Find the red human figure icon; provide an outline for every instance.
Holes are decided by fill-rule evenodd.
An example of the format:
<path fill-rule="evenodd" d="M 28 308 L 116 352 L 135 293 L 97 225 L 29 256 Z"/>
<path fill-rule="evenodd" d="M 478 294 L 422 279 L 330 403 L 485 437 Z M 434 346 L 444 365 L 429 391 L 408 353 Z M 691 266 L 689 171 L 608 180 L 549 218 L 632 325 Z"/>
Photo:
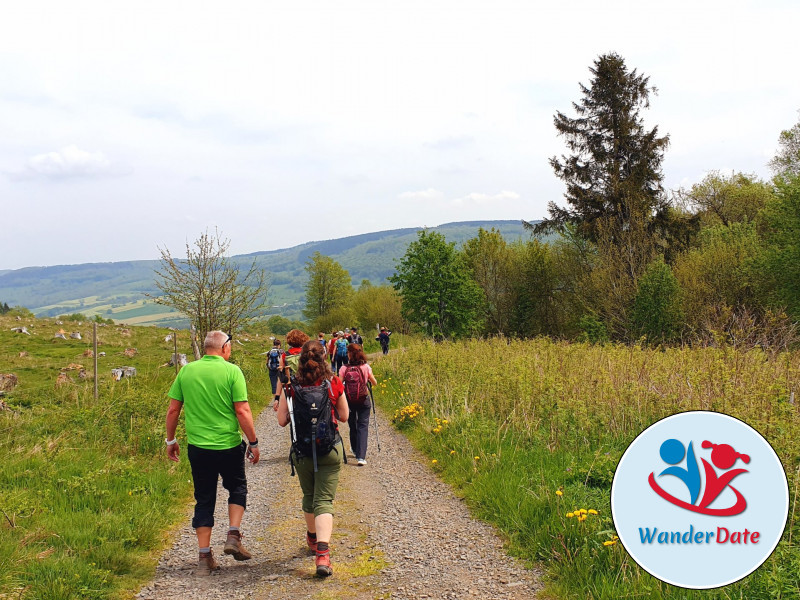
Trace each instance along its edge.
<path fill-rule="evenodd" d="M 705 459 L 701 459 L 704 467 L 706 478 L 705 492 L 699 506 L 704 508 L 711 504 L 736 476 L 749 471 L 740 468 L 728 471 L 718 476 L 715 470 Z M 741 459 L 746 465 L 751 461 L 748 455 L 736 452 L 733 447 L 727 444 L 714 444 L 706 439 L 701 446 L 705 449 L 712 448 L 711 458 L 713 465 L 720 469 L 728 469 L 734 465 L 737 459 Z M 736 494 L 737 501 L 728 514 L 740 514 L 746 507 L 746 500 L 736 488 L 730 486 L 731 490 Z"/>

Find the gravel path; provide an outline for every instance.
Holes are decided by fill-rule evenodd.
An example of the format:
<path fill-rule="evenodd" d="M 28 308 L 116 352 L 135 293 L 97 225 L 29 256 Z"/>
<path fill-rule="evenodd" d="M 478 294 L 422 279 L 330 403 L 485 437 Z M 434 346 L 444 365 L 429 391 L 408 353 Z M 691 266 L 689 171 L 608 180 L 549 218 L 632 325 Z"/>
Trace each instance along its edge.
<path fill-rule="evenodd" d="M 191 509 L 187 512 L 186 525 L 176 532 L 175 543 L 160 560 L 154 580 L 135 597 L 141 600 L 269 599 L 409 599 L 434 598 L 531 599 L 539 587 L 536 573 L 504 554 L 502 541 L 491 527 L 471 518 L 465 504 L 425 466 L 423 457 L 379 414 L 381 449 L 378 453 L 371 425 L 367 467 L 357 467 L 353 458 L 344 466 L 337 495 L 331 553 L 334 576 L 323 580 L 314 576 L 314 559 L 305 547 L 303 518 L 300 509 L 301 492 L 296 478 L 291 477 L 288 462 L 288 430 L 278 427 L 273 410 L 266 408 L 256 422 L 263 457 L 257 466 L 248 465 L 249 505 L 242 526 L 245 546 L 254 554 L 253 560 L 238 563 L 221 552 L 227 525 L 226 491 L 220 488 L 212 546 L 222 568 L 210 577 L 195 577 L 196 539 L 189 525 Z M 347 424 L 341 426 L 343 437 L 347 441 Z"/>

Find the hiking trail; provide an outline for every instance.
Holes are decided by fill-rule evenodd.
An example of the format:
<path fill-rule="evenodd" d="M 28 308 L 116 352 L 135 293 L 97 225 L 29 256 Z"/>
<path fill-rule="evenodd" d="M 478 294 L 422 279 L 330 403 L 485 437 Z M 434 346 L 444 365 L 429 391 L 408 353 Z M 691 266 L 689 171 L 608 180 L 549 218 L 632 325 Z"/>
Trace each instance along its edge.
<path fill-rule="evenodd" d="M 174 542 L 159 561 L 154 579 L 135 596 L 140 600 L 200 600 L 224 598 L 234 600 L 356 599 L 444 599 L 467 598 L 523 600 L 533 598 L 540 587 L 537 572 L 525 568 L 521 562 L 504 554 L 502 540 L 492 527 L 472 518 L 465 504 L 426 466 L 426 461 L 377 409 L 381 449 L 379 453 L 371 423 L 367 465 L 359 468 L 349 449 L 347 423 L 339 424 L 350 462 L 343 465 L 335 505 L 334 528 L 331 546 L 333 576 L 322 580 L 315 576 L 314 557 L 305 545 L 305 526 L 300 507 L 301 493 L 297 478 L 289 476 L 289 430 L 278 426 L 274 411 L 268 405 L 255 421 L 262 455 L 258 465 L 247 464 L 248 505 L 242 525 L 243 542 L 254 558 L 240 563 L 221 553 L 227 529 L 227 492 L 219 486 L 212 548 L 222 568 L 208 577 L 196 577 L 197 547 L 190 520 L 193 503 L 188 505 L 185 523 L 174 532 Z M 188 460 L 183 451 L 181 461 Z"/>

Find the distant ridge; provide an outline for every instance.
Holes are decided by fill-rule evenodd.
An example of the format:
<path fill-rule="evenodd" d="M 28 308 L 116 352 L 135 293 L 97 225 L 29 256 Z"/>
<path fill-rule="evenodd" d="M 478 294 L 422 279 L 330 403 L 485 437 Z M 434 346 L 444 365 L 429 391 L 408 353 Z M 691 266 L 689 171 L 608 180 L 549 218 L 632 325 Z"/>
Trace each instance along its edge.
<path fill-rule="evenodd" d="M 153 271 L 159 265 L 159 260 L 141 260 L 23 268 L 0 271 L 0 302 L 24 306 L 40 316 L 51 316 L 80 312 L 89 316 L 98 314 L 106 318 L 141 324 L 169 323 L 176 321 L 176 315 L 153 303 L 146 295 L 157 296 Z M 395 261 L 404 255 L 408 243 L 416 239 L 416 232 L 424 227 L 396 229 L 325 240 L 307 242 L 289 248 L 256 252 L 234 256 L 234 260 L 246 263 L 253 261 L 270 273 L 269 303 L 273 306 L 273 312 L 297 317 L 302 307 L 305 281 L 305 261 L 316 251 L 332 257 L 349 270 L 354 286 L 366 279 L 377 285 L 383 284 L 394 271 Z M 489 220 L 481 221 L 453 222 L 426 228 L 442 233 L 448 240 L 459 244 L 476 235 L 479 228 L 499 230 L 509 241 L 528 238 L 530 234 L 524 228 L 521 220 Z"/>

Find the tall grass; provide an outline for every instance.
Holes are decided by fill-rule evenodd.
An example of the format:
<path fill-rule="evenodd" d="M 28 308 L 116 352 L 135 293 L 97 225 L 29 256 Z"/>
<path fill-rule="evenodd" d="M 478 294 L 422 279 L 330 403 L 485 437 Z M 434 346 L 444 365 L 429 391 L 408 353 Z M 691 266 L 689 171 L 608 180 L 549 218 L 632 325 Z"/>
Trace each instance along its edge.
<path fill-rule="evenodd" d="M 94 400 L 92 379 L 80 380 L 72 370 L 74 382 L 56 390 L 53 383 L 60 369 L 74 362 L 91 368 L 91 358 L 83 358 L 83 351 L 91 345 L 88 327 L 82 326 L 84 340 L 52 340 L 53 331 L 59 329 L 52 322 L 36 321 L 28 324 L 32 337 L 14 336 L 0 319 L 1 371 L 17 373 L 21 384 L 5 398 L 9 410 L 0 411 L 0 509 L 0 597 L 43 600 L 125 598 L 151 575 L 171 528 L 184 517 L 192 493 L 186 452 L 178 465 L 167 462 L 164 452 L 164 420 L 167 404 L 166 395 L 176 372 L 163 366 L 172 351 L 172 343 L 163 342 L 167 331 L 154 328 L 100 328 L 101 348 L 108 355 L 100 359 L 99 400 Z M 260 353 L 270 341 L 266 339 L 235 350 L 233 358 L 245 370 L 251 402 L 257 411 L 269 393 Z M 110 368 L 123 365 L 135 366 L 139 372 L 134 379 L 115 382 L 110 378 Z M 133 359 L 120 355 L 128 347 L 139 350 Z M 188 351 L 188 336 L 183 331 L 180 352 Z M 185 450 L 185 435 L 180 427 L 178 435 Z"/>
<path fill-rule="evenodd" d="M 547 591 L 555 598 L 800 598 L 798 537 L 800 528 L 795 495 L 800 457 L 800 415 L 791 399 L 800 389 L 800 353 L 769 355 L 757 350 L 707 349 L 649 349 L 633 346 L 571 344 L 541 339 L 526 341 L 493 340 L 438 344 L 423 343 L 387 357 L 375 367 L 381 379 L 377 394 L 395 411 L 395 421 L 431 459 L 433 467 L 458 488 L 480 516 L 496 524 L 507 535 L 511 551 L 530 560 L 542 561 L 547 571 Z M 617 462 L 629 443 L 651 423 L 676 412 L 698 409 L 725 412 L 750 424 L 764 435 L 780 456 L 790 481 L 790 521 L 780 546 L 764 566 L 740 582 L 718 590 L 690 591 L 663 584 L 638 568 L 616 541 L 609 507 L 610 487 Z"/>

